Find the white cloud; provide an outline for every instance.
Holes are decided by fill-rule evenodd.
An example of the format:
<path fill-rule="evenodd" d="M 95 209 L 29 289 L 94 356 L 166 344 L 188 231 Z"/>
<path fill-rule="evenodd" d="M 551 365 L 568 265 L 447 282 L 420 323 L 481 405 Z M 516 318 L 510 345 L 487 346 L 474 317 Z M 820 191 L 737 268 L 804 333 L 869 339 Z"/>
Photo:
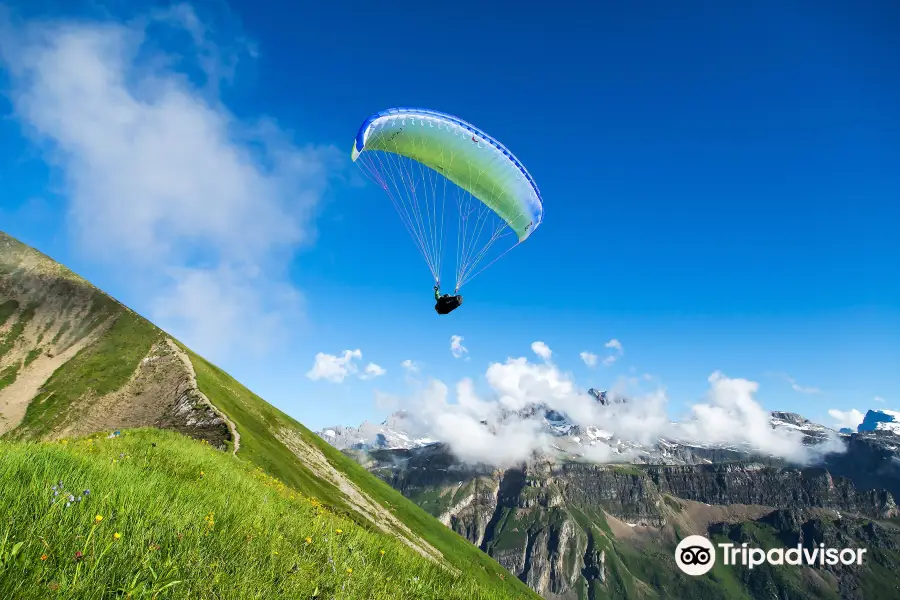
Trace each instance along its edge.
<path fill-rule="evenodd" d="M 419 365 L 415 362 L 409 359 L 402 361 L 401 365 L 406 372 L 411 373 L 415 373 L 419 371 Z"/>
<path fill-rule="evenodd" d="M 354 350 L 345 350 L 340 357 L 320 352 L 316 354 L 313 367 L 306 375 L 310 380 L 325 380 L 334 383 L 342 383 L 349 376 L 357 373 L 358 369 L 354 361 L 362 358 L 362 353 L 360 349 Z"/>
<path fill-rule="evenodd" d="M 787 381 L 790 383 L 792 389 L 798 393 L 809 394 L 817 394 L 822 391 L 816 387 L 806 386 L 799 385 L 796 380 L 789 376 L 786 376 Z"/>
<path fill-rule="evenodd" d="M 382 376 L 386 374 L 386 370 L 380 366 L 374 363 L 369 363 L 365 368 L 364 372 L 360 376 L 361 379 L 371 379 Z"/>
<path fill-rule="evenodd" d="M 885 403 L 886 401 L 885 399 L 879 396 L 876 396 L 872 399 L 876 402 L 881 403 Z"/>
<path fill-rule="evenodd" d="M 698 443 L 737 446 L 751 451 L 778 456 L 802 463 L 811 459 L 812 453 L 837 450 L 837 439 L 817 450 L 804 446 L 802 435 L 797 431 L 773 430 L 769 413 L 756 399 L 758 383 L 714 372 L 708 379 L 710 389 L 704 401 L 692 404 L 682 420 L 673 423 L 668 416 L 668 399 L 665 389 L 654 381 L 655 389 L 642 390 L 642 377 L 622 377 L 609 393 L 610 397 L 628 397 L 628 402 L 603 405 L 576 384 L 572 377 L 549 362 L 533 363 L 523 357 L 490 364 L 485 374 L 487 386 L 483 396 L 477 393 L 473 381 L 465 378 L 455 386 L 455 395 L 445 383 L 433 380 L 410 399 L 392 398 L 392 406 L 403 406 L 422 434 L 446 442 L 457 456 L 468 462 L 482 462 L 502 467 L 527 459 L 536 451 L 549 452 L 557 440 L 542 430 L 543 410 L 521 410 L 538 405 L 564 413 L 571 422 L 584 428 L 593 427 L 614 433 L 621 440 L 647 445 L 656 443 L 660 438 Z M 635 457 L 628 452 L 614 454 L 611 447 L 599 443 L 585 452 L 587 460 L 630 460 Z"/>
<path fill-rule="evenodd" d="M 363 359 L 361 349 L 343 351 L 340 356 L 320 352 L 316 354 L 313 366 L 305 376 L 314 381 L 323 380 L 335 383 L 343 383 L 347 377 L 356 376 L 362 380 L 370 380 L 385 375 L 387 371 L 377 363 L 369 362 L 361 372 L 355 361 Z"/>
<path fill-rule="evenodd" d="M 450 347 L 452 355 L 456 358 L 460 358 L 464 356 L 469 351 L 466 347 L 462 345 L 463 337 L 458 335 L 452 335 L 450 343 Z"/>
<path fill-rule="evenodd" d="M 857 426 L 863 422 L 865 414 L 856 409 L 852 409 L 848 411 L 843 411 L 836 409 L 831 409 L 827 412 L 835 421 L 835 427 L 840 428 L 848 428 L 856 431 Z"/>
<path fill-rule="evenodd" d="M 552 355 L 552 351 L 547 344 L 541 341 L 536 341 L 531 344 L 531 348 L 534 353 L 538 356 L 545 361 L 550 361 Z"/>
<path fill-rule="evenodd" d="M 68 222 L 80 250 L 91 259 L 107 262 L 130 287 L 138 309 L 146 309 L 166 328 L 203 353 L 220 357 L 232 349 L 245 347 L 245 335 L 257 338 L 249 346 L 262 348 L 272 332 L 285 330 L 302 315 L 299 292 L 288 282 L 287 265 L 299 245 L 312 243 L 315 233 L 311 220 L 341 153 L 333 147 L 297 146 L 288 133 L 268 119 L 238 117 L 223 104 L 218 83 L 233 76 L 236 62 L 254 54 L 240 34 L 228 40 L 212 40 L 213 29 L 200 21 L 188 4 L 123 23 L 104 21 L 33 21 L 14 24 L 0 17 L 0 63 L 9 75 L 8 93 L 15 117 L 59 174 L 68 207 Z"/>
<path fill-rule="evenodd" d="M 679 423 L 675 430 L 680 439 L 699 440 L 709 443 L 736 444 L 752 449 L 799 462 L 806 462 L 814 451 L 837 450 L 836 441 L 819 449 L 812 449 L 803 445 L 801 432 L 793 430 L 774 430 L 771 426 L 769 413 L 754 398 L 759 387 L 759 383 L 743 379 L 728 378 L 718 371 L 709 376 L 710 389 L 706 402 L 693 405 L 690 410 L 692 418 Z"/>
<path fill-rule="evenodd" d="M 623 355 L 624 351 L 623 347 L 620 341 L 614 338 L 605 343 L 605 348 L 615 349 L 619 355 Z"/>
<path fill-rule="evenodd" d="M 598 355 L 585 351 L 580 353 L 580 357 L 585 364 L 590 367 L 595 367 L 598 362 Z"/>
<path fill-rule="evenodd" d="M 618 358 L 624 355 L 624 349 L 621 343 L 618 339 L 613 338 L 604 345 L 605 348 L 615 350 L 616 353 L 608 356 L 603 359 L 602 364 L 607 367 L 616 362 Z"/>

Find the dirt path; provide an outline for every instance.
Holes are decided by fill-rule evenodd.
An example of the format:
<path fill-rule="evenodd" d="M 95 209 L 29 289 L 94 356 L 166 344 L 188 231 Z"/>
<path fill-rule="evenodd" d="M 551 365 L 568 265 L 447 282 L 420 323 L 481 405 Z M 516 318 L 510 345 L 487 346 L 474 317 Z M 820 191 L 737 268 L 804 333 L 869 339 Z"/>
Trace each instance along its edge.
<path fill-rule="evenodd" d="M 233 447 L 233 454 L 236 454 L 240 447 L 240 435 L 234 422 L 229 419 L 226 414 L 213 404 L 209 399 L 199 388 L 197 382 L 196 373 L 190 358 L 171 338 L 167 338 L 166 342 L 175 355 L 181 360 L 189 374 L 190 378 L 190 383 L 197 392 L 200 397 L 205 404 L 225 421 L 231 433 L 234 442 Z"/>

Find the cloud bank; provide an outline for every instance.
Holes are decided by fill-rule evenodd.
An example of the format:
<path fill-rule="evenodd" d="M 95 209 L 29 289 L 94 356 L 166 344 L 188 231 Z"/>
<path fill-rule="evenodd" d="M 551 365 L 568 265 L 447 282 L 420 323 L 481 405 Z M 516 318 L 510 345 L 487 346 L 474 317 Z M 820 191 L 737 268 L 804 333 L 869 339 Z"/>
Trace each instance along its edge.
<path fill-rule="evenodd" d="M 755 382 L 715 372 L 708 377 L 709 388 L 705 398 L 693 404 L 677 422 L 669 420 L 667 391 L 659 385 L 647 391 L 636 386 L 648 380 L 636 377 L 625 380 L 609 394 L 615 398 L 628 397 L 628 402 L 613 402 L 605 406 L 576 384 L 571 374 L 562 371 L 548 360 L 552 353 L 547 345 L 537 341 L 531 348 L 541 362 L 531 362 L 526 356 L 490 364 L 484 375 L 486 389 L 479 393 L 473 380 L 464 378 L 453 387 L 433 378 L 409 398 L 391 398 L 391 406 L 406 408 L 411 433 L 430 436 L 446 443 L 462 461 L 481 462 L 503 467 L 528 459 L 533 453 L 550 451 L 559 439 L 547 433 L 543 421 L 545 410 L 552 410 L 562 414 L 584 431 L 591 430 L 598 441 L 594 446 L 579 448 L 590 461 L 628 461 L 636 457 L 626 451 L 616 451 L 602 439 L 613 436 L 624 441 L 651 446 L 661 438 L 697 444 L 727 445 L 803 463 L 812 459 L 821 451 L 804 446 L 802 434 L 798 430 L 772 429 L 769 412 L 756 399 L 759 385 Z M 834 451 L 838 446 L 828 444 L 827 451 Z"/>

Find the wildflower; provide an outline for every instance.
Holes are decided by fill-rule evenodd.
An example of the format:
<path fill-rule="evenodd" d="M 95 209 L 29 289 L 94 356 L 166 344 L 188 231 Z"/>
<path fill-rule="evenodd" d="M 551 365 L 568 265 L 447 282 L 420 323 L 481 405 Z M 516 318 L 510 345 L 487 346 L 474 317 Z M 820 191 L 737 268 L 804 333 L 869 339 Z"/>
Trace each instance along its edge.
<path fill-rule="evenodd" d="M 90 490 L 89 489 L 85 489 L 83 492 L 83 495 L 86 496 L 90 494 Z"/>
<path fill-rule="evenodd" d="M 83 555 L 81 551 L 76 551 L 75 556 L 74 554 L 74 559 L 76 562 L 81 560 L 83 559 Z"/>
<path fill-rule="evenodd" d="M 115 540 L 117 540 L 121 538 L 121 534 L 119 532 L 115 532 L 113 536 Z"/>
<path fill-rule="evenodd" d="M 204 477 L 205 474 L 204 471 L 201 470 L 200 472 L 200 476 L 201 478 Z"/>
<path fill-rule="evenodd" d="M 41 561 L 46 561 L 48 557 L 48 555 L 46 554 L 42 554 L 40 558 Z"/>
<path fill-rule="evenodd" d="M 70 503 L 75 501 L 75 500 L 74 496 L 70 494 L 68 497 L 68 502 Z"/>
<path fill-rule="evenodd" d="M 339 535 L 343 533 L 342 529 L 338 528 L 337 530 L 336 528 L 336 533 L 339 534 Z"/>
<path fill-rule="evenodd" d="M 311 537 L 307 537 L 305 538 L 305 542 L 307 545 L 312 543 L 312 538 Z"/>
<path fill-rule="evenodd" d="M 380 555 L 383 556 L 385 555 L 385 551 L 383 550 L 384 549 L 380 550 Z"/>
<path fill-rule="evenodd" d="M 273 554 L 273 555 L 278 556 L 279 554 L 279 552 L 278 551 L 274 551 Z"/>
<path fill-rule="evenodd" d="M 351 575 L 352 575 L 352 568 L 348 568 L 346 569 L 348 576 Z"/>
<path fill-rule="evenodd" d="M 72 503 L 70 502 L 66 502 L 66 503 L 65 507 L 67 508 L 71 506 Z"/>
<path fill-rule="evenodd" d="M 98 514 L 98 515 L 95 516 L 95 523 L 99 523 L 98 524 L 103 520 L 103 516 Z"/>

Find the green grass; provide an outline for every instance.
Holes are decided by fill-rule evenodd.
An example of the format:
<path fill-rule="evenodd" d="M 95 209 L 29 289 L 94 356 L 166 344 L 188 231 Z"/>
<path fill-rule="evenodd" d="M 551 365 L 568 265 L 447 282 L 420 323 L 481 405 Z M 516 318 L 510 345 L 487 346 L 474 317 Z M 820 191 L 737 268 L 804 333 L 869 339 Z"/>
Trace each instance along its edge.
<path fill-rule="evenodd" d="M 199 388 L 217 408 L 221 410 L 235 423 L 240 436 L 239 456 L 258 466 L 300 492 L 323 499 L 337 512 L 350 512 L 340 492 L 334 485 L 317 477 L 293 452 L 273 435 L 279 428 L 287 426 L 279 411 L 239 384 L 225 372 L 182 346 L 188 353 L 194 367 Z"/>
<path fill-rule="evenodd" d="M 152 325 L 141 317 L 127 310 L 123 310 L 122 306 L 110 297 L 101 293 L 94 293 L 91 298 L 91 306 L 87 315 L 81 319 L 78 328 L 74 330 L 69 345 L 75 344 L 93 332 L 107 318 L 113 315 L 123 313 L 129 317 L 132 321 L 137 320 L 141 320 L 143 325 L 152 327 Z"/>
<path fill-rule="evenodd" d="M 676 499 L 668 494 L 664 494 L 662 495 L 664 503 L 672 509 L 679 513 L 683 512 L 684 509 L 682 504 Z"/>
<path fill-rule="evenodd" d="M 339 490 L 314 474 L 283 444 L 272 435 L 282 427 L 298 434 L 304 442 L 318 449 L 335 469 L 343 473 L 366 495 L 389 511 L 415 533 L 439 551 L 450 565 L 464 573 L 471 583 L 510 597 L 534 599 L 539 598 L 527 586 L 506 571 L 485 554 L 347 456 L 310 431 L 298 422 L 269 404 L 242 386 L 226 373 L 182 346 L 189 355 L 194 366 L 200 390 L 235 423 L 241 436 L 238 456 L 254 463 L 295 489 L 321 499 L 339 513 L 344 513 L 364 526 L 369 523 L 355 512 L 349 512 Z"/>
<path fill-rule="evenodd" d="M 19 368 L 19 364 L 14 364 L 0 371 L 0 390 L 14 383 L 17 377 Z"/>
<path fill-rule="evenodd" d="M 29 304 L 22 312 L 17 320 L 12 326 L 0 343 L 0 356 L 4 355 L 12 349 L 27 325 L 34 316 L 37 304 Z"/>
<path fill-rule="evenodd" d="M 28 367 L 41 353 L 43 351 L 39 348 L 34 348 L 28 352 L 24 361 L 24 367 Z"/>
<path fill-rule="evenodd" d="M 0 597 L 22 600 L 50 598 L 112 598 L 121 596 L 167 598 L 264 598 L 489 600 L 534 597 L 530 594 L 511 594 L 475 580 L 467 573 L 456 574 L 425 558 L 392 537 L 375 533 L 331 512 L 243 460 L 172 432 L 145 429 L 128 431 L 112 440 L 102 434 L 78 440 L 50 443 L 0 442 L 0 506 L 4 507 L 0 531 Z M 55 503 L 51 487 L 61 481 L 63 485 Z M 82 499 L 67 507 L 69 493 Z"/>
<path fill-rule="evenodd" d="M 55 371 L 29 406 L 21 424 L 6 436 L 16 439 L 48 433 L 65 420 L 67 411 L 74 401 L 90 393 L 100 396 L 120 389 L 129 379 L 154 342 L 160 339 L 160 332 L 153 325 L 131 312 L 123 311 L 109 331 L 96 342 L 81 350 L 78 354 Z"/>
<path fill-rule="evenodd" d="M 0 326 L 4 325 L 11 315 L 15 313 L 19 306 L 18 302 L 14 300 L 6 300 L 0 304 Z"/>

